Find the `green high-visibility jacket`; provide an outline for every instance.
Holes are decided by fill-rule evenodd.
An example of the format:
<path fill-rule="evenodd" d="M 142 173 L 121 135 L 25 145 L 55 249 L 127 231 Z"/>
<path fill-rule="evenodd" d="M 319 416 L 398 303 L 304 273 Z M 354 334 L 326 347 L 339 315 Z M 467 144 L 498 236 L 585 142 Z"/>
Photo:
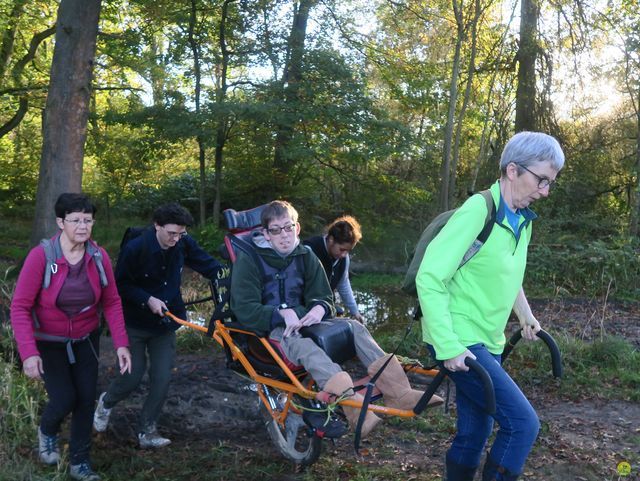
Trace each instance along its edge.
<path fill-rule="evenodd" d="M 458 209 L 428 246 L 416 277 L 417 292 L 423 315 L 422 322 L 423 340 L 433 346 L 438 360 L 447 360 L 462 354 L 468 346 L 481 343 L 492 353 L 501 354 L 505 344 L 504 329 L 518 293 L 522 286 L 527 260 L 527 252 L 532 230 L 531 221 L 537 217 L 530 209 L 521 209 L 519 226 L 514 232 L 505 215 L 505 206 L 501 199 L 499 180 L 490 189 L 497 209 L 496 222 L 488 239 L 475 256 L 459 269 L 460 261 L 483 227 L 487 212 L 486 201 L 478 194 L 471 197 Z"/>

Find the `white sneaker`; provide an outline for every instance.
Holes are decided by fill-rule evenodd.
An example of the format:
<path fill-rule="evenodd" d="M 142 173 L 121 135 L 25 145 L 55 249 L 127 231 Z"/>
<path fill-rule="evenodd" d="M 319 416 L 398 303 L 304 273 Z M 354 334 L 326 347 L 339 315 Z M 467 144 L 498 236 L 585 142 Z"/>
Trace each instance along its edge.
<path fill-rule="evenodd" d="M 94 415 L 93 426 L 97 432 L 104 432 L 107 428 L 109 421 L 109 419 L 112 409 L 107 409 L 104 405 L 103 399 L 106 393 L 107 392 L 103 392 L 100 396 L 98 402 Z"/>
<path fill-rule="evenodd" d="M 89 463 L 85 462 L 75 465 L 70 465 L 69 473 L 71 478 L 75 480 L 84 481 L 100 481 L 101 479 L 99 475 L 93 471 Z"/>
<path fill-rule="evenodd" d="M 171 440 L 163 437 L 159 435 L 155 426 L 153 426 L 146 432 L 142 432 L 138 434 L 139 445 L 143 449 L 154 448 L 158 448 L 166 446 L 171 444 Z"/>
<path fill-rule="evenodd" d="M 58 445 L 58 436 L 49 436 L 42 433 L 40 427 L 38 427 L 39 454 L 39 458 L 41 462 L 48 465 L 52 465 L 56 464 L 60 461 L 60 457 Z"/>

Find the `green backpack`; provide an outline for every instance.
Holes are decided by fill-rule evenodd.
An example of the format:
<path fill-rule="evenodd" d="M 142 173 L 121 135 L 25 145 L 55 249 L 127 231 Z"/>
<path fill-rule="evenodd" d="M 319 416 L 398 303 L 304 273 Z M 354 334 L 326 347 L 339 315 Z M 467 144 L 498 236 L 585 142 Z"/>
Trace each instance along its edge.
<path fill-rule="evenodd" d="M 417 244 L 410 264 L 404 278 L 402 290 L 408 294 L 413 295 L 417 295 L 416 284 L 416 276 L 428 245 L 438 234 L 453 214 L 458 209 L 453 209 L 442 213 L 435 217 L 424 230 Z M 485 190 L 478 193 L 484 198 L 487 206 L 487 215 L 485 219 L 484 227 L 463 257 L 458 268 L 458 269 L 471 259 L 480 249 L 491 233 L 494 224 L 496 219 L 496 208 L 490 190 Z"/>

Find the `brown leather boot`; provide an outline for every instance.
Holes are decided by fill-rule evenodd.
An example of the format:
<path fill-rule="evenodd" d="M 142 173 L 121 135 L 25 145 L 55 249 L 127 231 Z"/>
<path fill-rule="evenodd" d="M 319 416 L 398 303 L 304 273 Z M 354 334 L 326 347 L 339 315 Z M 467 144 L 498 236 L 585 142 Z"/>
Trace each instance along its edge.
<path fill-rule="evenodd" d="M 363 397 L 353 391 L 353 382 L 348 373 L 341 371 L 330 378 L 326 383 L 323 390 L 336 396 L 340 396 L 346 393 L 350 399 L 362 401 Z M 378 416 L 371 412 L 367 412 L 361 431 L 361 437 L 364 439 L 375 427 L 381 420 Z M 352 430 L 356 427 L 360 413 L 360 409 L 348 406 L 341 406 Z"/>
<path fill-rule="evenodd" d="M 412 389 L 406 374 L 402 366 L 393 354 L 393 357 L 382 372 L 376 381 L 376 385 L 383 394 L 384 403 L 388 407 L 405 410 L 413 409 L 423 394 L 423 391 L 416 390 Z M 372 363 L 368 368 L 368 374 L 373 377 L 387 360 L 390 355 L 385 355 Z M 444 403 L 442 398 L 434 394 L 429 401 L 428 406 L 436 406 Z"/>

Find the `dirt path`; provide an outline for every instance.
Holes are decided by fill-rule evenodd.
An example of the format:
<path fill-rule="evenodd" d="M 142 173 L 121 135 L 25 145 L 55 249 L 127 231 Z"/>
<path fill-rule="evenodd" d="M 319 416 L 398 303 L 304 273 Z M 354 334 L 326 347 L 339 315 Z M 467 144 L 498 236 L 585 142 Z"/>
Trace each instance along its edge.
<path fill-rule="evenodd" d="M 602 401 L 586 392 L 582 401 L 574 402 L 558 399 L 552 388 L 526 391 L 543 423 L 541 433 L 522 480 L 579 481 L 640 480 L 640 405 L 620 401 Z M 252 451 L 266 451 L 269 458 L 279 459 L 279 455 L 273 447 L 261 422 L 256 394 L 252 392 L 248 381 L 226 369 L 222 350 L 212 341 L 211 349 L 197 354 L 179 354 L 167 403 L 160 427 L 177 445 L 221 443 L 236 447 L 249 457 Z M 325 442 L 324 453 L 319 462 L 311 468 L 311 478 L 316 480 L 313 469 L 323 470 L 323 463 L 333 463 L 331 468 L 350 473 L 354 464 L 379 467 L 391 464 L 405 479 L 430 481 L 440 479 L 443 454 L 454 432 L 455 416 L 431 416 L 425 422 L 388 420 L 364 446 L 364 456 L 355 458 L 350 435 L 340 439 L 335 446 Z M 603 329 L 625 337 L 640 346 L 640 324 L 637 312 L 624 305 L 617 305 L 598 314 L 598 305 L 565 302 L 553 305 L 534 302 L 535 310 L 544 312 L 548 322 L 576 337 L 593 338 Z M 99 442 L 135 446 L 135 420 L 145 392 L 145 385 L 116 409 L 110 429 Z M 113 366 L 115 361 L 109 339 L 103 339 L 100 388 L 104 389 L 114 374 Z M 616 472 L 617 463 L 627 460 L 632 464 L 632 475 L 619 478 Z M 303 479 L 293 469 L 288 479 Z M 346 473 L 341 479 L 351 479 Z"/>

